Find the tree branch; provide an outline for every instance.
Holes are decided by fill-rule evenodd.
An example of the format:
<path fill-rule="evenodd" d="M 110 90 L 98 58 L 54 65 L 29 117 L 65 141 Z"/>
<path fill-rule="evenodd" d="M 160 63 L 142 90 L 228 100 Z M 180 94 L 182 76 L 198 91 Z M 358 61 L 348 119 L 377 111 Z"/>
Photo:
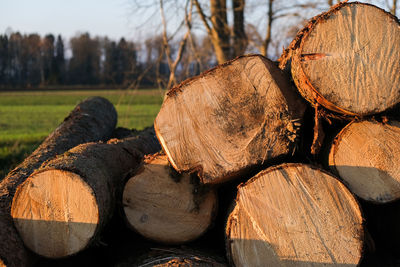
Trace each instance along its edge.
<path fill-rule="evenodd" d="M 194 0 L 194 4 L 195 4 L 198 11 L 200 15 L 201 20 L 202 20 L 207 31 L 210 36 L 212 36 L 212 29 L 209 24 L 207 20 L 206 15 L 205 16 L 204 12 L 199 3 L 198 0 Z"/>

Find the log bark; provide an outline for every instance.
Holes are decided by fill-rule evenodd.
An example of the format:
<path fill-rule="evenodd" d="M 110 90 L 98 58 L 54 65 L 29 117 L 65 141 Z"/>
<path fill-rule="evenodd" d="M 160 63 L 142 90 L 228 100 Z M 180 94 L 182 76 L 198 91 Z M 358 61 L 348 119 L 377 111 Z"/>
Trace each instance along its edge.
<path fill-rule="evenodd" d="M 137 259 L 131 260 L 127 260 L 124 262 L 119 263 L 115 266 L 122 267 L 134 266 L 147 267 L 153 266 L 162 267 L 172 267 L 170 266 L 179 267 L 223 267 L 227 266 L 223 259 L 217 256 L 201 251 L 191 249 L 163 248 L 158 249 L 154 247 L 150 252 L 146 254 L 141 256 Z"/>
<path fill-rule="evenodd" d="M 364 236 L 362 215 L 357 201 L 344 185 L 327 172 L 305 164 L 284 164 L 264 170 L 243 185 L 239 185 L 235 206 L 229 216 L 226 231 L 228 255 L 234 266 L 357 266 L 360 261 L 362 254 Z"/>
<path fill-rule="evenodd" d="M 372 5 L 355 2 L 349 3 L 341 2 L 330 10 L 315 17 L 300 32 L 280 58 L 280 68 L 285 69 L 290 67 L 293 79 L 300 93 L 313 105 L 320 105 L 332 111 L 352 116 L 365 116 L 384 111 L 398 103 L 400 99 L 400 78 L 398 74 L 400 70 L 400 26 L 398 19 L 389 13 Z"/>
<path fill-rule="evenodd" d="M 80 145 L 55 158 L 47 163 L 34 173 L 18 188 L 13 200 L 11 214 L 17 229 L 26 246 L 36 253 L 49 258 L 60 258 L 74 254 L 82 250 L 97 240 L 102 230 L 112 215 L 118 191 L 122 188 L 124 179 L 129 171 L 137 167 L 145 154 L 152 153 L 159 151 L 160 147 L 153 130 L 149 128 L 136 136 L 121 140 L 115 139 L 105 143 L 89 143 Z"/>
<path fill-rule="evenodd" d="M 277 158 L 289 155 L 294 151 L 305 108 L 305 104 L 289 82 L 288 77 L 275 66 L 273 62 L 259 55 L 250 55 L 241 57 L 210 70 L 197 77 L 186 81 L 168 92 L 160 111 L 155 121 L 155 128 L 157 136 L 172 165 L 178 172 L 189 171 L 197 171 L 202 182 L 214 184 L 221 183 L 237 177 L 253 167 L 268 163 Z"/>
<path fill-rule="evenodd" d="M 353 122 L 346 126 L 336 137 L 331 147 L 329 157 L 329 165 L 333 171 L 337 173 L 353 193 L 364 200 L 379 203 L 386 203 L 400 199 L 400 171 L 398 167 L 400 164 L 400 160 L 398 156 L 400 152 L 400 123 L 397 121 L 392 121 L 385 123 L 381 123 L 371 120 L 365 121 Z"/>
<path fill-rule="evenodd" d="M 10 215 L 11 203 L 17 186 L 26 180 L 29 175 L 42 165 L 42 163 L 62 153 L 79 144 L 94 141 L 107 140 L 115 127 L 117 120 L 117 114 L 112 104 L 106 99 L 99 97 L 94 97 L 86 100 L 77 105 L 69 115 L 44 141 L 37 149 L 18 166 L 7 175 L 0 183 L 0 259 L 8 266 L 24 266 L 29 265 L 28 254 L 23 245 L 13 225 L 12 219 Z"/>
<path fill-rule="evenodd" d="M 179 174 L 170 166 L 166 155 L 161 154 L 147 156 L 144 166 L 133 176 L 128 181 L 125 186 L 123 194 L 123 200 L 124 210 L 129 226 L 147 238 L 160 242 L 171 244 L 179 244 L 194 240 L 200 236 L 208 229 L 212 222 L 217 208 L 217 199 L 215 191 L 213 189 L 200 185 L 197 175 L 183 174 Z"/>

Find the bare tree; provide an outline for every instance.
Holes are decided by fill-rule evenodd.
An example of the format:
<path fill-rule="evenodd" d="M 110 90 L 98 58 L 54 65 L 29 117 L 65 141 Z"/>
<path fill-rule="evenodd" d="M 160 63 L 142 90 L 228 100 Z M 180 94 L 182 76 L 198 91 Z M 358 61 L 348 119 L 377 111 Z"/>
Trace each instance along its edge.
<path fill-rule="evenodd" d="M 231 28 L 228 23 L 228 9 L 226 0 L 210 0 L 209 16 L 206 15 L 204 5 L 201 5 L 198 0 L 194 0 L 197 10 L 209 37 L 210 37 L 215 53 L 216 58 L 218 63 L 222 63 L 230 59 L 242 54 L 246 51 L 248 40 L 245 31 L 245 20 L 244 16 L 245 4 L 245 0 L 232 0 L 233 16 L 233 24 Z"/>
<path fill-rule="evenodd" d="M 164 4 L 164 0 L 160 0 L 160 11 L 162 20 L 163 28 L 163 42 L 165 54 L 167 58 L 168 66 L 169 66 L 170 74 L 167 85 L 167 89 L 171 88 L 176 82 L 176 70 L 178 65 L 182 58 L 183 52 L 186 46 L 188 38 L 190 37 L 192 21 L 192 14 L 193 0 L 186 0 L 185 9 L 185 14 L 184 23 L 187 29 L 186 32 L 179 43 L 178 50 L 176 55 L 175 60 L 173 60 L 167 30 L 167 22 L 165 17 Z"/>
<path fill-rule="evenodd" d="M 205 27 L 214 47 L 215 53 L 218 63 L 222 63 L 228 60 L 230 52 L 229 35 L 229 29 L 227 21 L 226 4 L 226 0 L 210 0 L 210 6 L 211 18 L 209 22 L 203 8 L 200 4 L 198 0 L 193 0 L 199 13 L 201 19 Z"/>
<path fill-rule="evenodd" d="M 282 46 L 286 46 L 291 41 L 306 19 L 316 13 L 315 11 L 319 11 L 324 4 L 326 9 L 326 2 L 322 3 L 319 1 L 313 0 L 295 1 L 297 2 L 287 1 L 266 0 L 262 6 L 256 1 L 248 1 L 251 14 L 263 12 L 261 18 L 257 19 L 251 19 L 252 16 L 248 16 L 249 19 L 246 23 L 250 45 L 250 50 L 261 53 L 262 55 L 274 58 L 278 57 L 282 50 Z M 260 32 L 264 32 L 264 34 L 260 34 Z"/>
<path fill-rule="evenodd" d="M 261 48 L 260 51 L 262 55 L 267 56 L 268 48 L 271 41 L 271 37 L 272 23 L 274 19 L 273 14 L 274 16 L 273 8 L 273 4 L 274 0 L 268 0 L 268 7 L 267 22 L 267 26 L 266 35 Z"/>

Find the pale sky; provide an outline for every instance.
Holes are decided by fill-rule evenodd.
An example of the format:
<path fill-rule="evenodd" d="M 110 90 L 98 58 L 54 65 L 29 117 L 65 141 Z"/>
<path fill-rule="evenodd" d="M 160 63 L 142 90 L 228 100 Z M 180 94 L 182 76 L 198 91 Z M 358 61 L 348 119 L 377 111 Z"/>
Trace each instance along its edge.
<path fill-rule="evenodd" d="M 107 36 L 115 40 L 125 36 L 128 39 L 132 39 L 135 31 L 135 25 L 131 25 L 133 20 L 128 0 L 0 0 L 0 34 L 4 34 L 9 26 L 13 32 L 18 31 L 22 33 L 37 33 L 43 36 L 49 32 L 55 35 L 60 34 L 65 38 L 69 38 L 73 36 L 78 32 L 88 32 L 93 36 Z"/>
<path fill-rule="evenodd" d="M 147 35 L 153 35 L 161 32 L 160 21 L 160 17 L 157 6 L 151 7 L 155 0 L 0 0 L 0 34 L 6 33 L 6 28 L 11 28 L 13 32 L 18 31 L 23 34 L 37 33 L 43 36 L 49 33 L 56 35 L 60 34 L 67 40 L 78 33 L 89 32 L 92 37 L 97 36 L 107 36 L 112 39 L 117 41 L 122 37 L 134 41 L 142 40 Z M 246 15 L 246 19 L 256 25 L 265 23 L 266 6 L 264 1 L 255 1 L 246 3 L 246 8 L 251 16 Z M 170 31 L 174 32 L 173 28 L 180 23 L 173 23 L 179 15 L 179 11 L 173 6 L 166 7 L 166 14 Z M 307 14 L 306 18 L 314 16 L 327 9 L 327 4 L 324 10 L 314 10 L 312 14 Z M 132 2 L 136 2 L 146 7 L 133 10 Z M 375 4 L 382 2 L 377 0 L 371 0 L 365 2 L 371 2 Z M 254 6 L 255 2 L 257 7 Z"/>

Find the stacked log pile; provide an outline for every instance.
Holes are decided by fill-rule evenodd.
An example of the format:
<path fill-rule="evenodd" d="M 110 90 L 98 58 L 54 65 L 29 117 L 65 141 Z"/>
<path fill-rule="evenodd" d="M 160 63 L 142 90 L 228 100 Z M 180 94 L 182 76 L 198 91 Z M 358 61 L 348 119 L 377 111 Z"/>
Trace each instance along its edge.
<path fill-rule="evenodd" d="M 29 157 L 1 182 L 0 266 L 70 266 L 74 265 L 145 266 L 396 266 L 396 260 L 390 257 L 398 251 L 400 201 L 400 171 L 397 156 L 399 150 L 400 126 L 397 106 L 400 101 L 400 24 L 397 18 L 370 4 L 344 2 L 313 18 L 297 36 L 279 60 L 279 65 L 259 55 L 242 56 L 185 81 L 168 92 L 152 129 L 134 132 L 118 129 L 111 133 L 115 126 L 115 110 L 107 103 L 99 115 L 86 110 L 78 116 L 93 99 L 81 103 L 58 129 Z M 76 129 L 79 125 L 85 125 L 83 133 Z"/>

